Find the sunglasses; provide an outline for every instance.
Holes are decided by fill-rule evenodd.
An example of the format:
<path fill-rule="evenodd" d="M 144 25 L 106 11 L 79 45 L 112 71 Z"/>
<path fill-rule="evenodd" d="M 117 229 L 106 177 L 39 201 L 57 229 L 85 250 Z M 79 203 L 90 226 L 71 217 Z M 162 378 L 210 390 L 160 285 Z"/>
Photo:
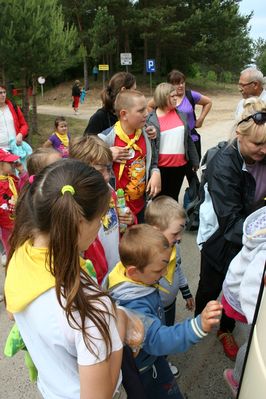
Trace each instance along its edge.
<path fill-rule="evenodd" d="M 254 114 L 249 116 L 246 118 L 240 121 L 237 125 L 238 126 L 243 122 L 247 122 L 248 120 L 253 119 L 253 120 L 257 125 L 261 125 L 265 123 L 266 121 L 266 112 L 258 112 Z"/>

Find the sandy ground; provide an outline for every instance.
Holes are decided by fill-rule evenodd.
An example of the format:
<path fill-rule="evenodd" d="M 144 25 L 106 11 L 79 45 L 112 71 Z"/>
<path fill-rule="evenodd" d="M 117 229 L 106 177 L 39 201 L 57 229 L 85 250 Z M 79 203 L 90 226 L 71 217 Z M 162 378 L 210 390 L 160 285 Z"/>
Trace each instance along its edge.
<path fill-rule="evenodd" d="M 188 352 L 171 357 L 172 362 L 181 370 L 181 376 L 178 381 L 181 389 L 188 399 L 227 399 L 231 397 L 230 393 L 224 383 L 222 375 L 225 368 L 234 366 L 232 362 L 224 356 L 221 346 L 217 340 L 214 331 L 199 344 L 191 348 Z M 3 348 L 5 339 L 12 324 L 7 319 L 2 301 L 0 307 L 0 399 L 38 399 L 36 385 L 30 383 L 23 362 L 23 354 L 19 353 L 13 359 L 6 359 L 3 354 Z M 220 95 L 212 96 L 213 107 L 201 130 L 203 152 L 221 140 L 227 139 L 232 129 L 234 116 L 234 111 L 239 100 L 239 94 L 230 95 Z M 192 232 L 185 232 L 181 247 L 183 269 L 187 276 L 192 293 L 195 295 L 197 287 L 199 271 L 199 252 L 195 242 L 196 234 Z M 38 108 L 39 113 L 60 114 L 71 117 L 73 113 L 70 103 L 69 106 L 58 107 L 43 105 Z M 178 321 L 190 316 L 189 312 L 185 310 L 185 304 L 180 295 L 177 301 L 177 313 L 176 317 Z M 89 118 L 96 108 L 85 103 L 81 108 L 81 114 L 76 118 Z M 4 275 L 4 268 L 0 268 L 0 293 L 3 285 Z M 238 329 L 236 337 L 240 344 L 243 338 Z"/>

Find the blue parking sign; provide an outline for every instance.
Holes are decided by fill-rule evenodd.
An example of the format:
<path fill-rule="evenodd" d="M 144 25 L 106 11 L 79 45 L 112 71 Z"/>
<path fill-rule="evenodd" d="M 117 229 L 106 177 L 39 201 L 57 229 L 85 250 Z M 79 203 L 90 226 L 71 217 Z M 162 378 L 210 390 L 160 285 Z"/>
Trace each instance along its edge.
<path fill-rule="evenodd" d="M 147 59 L 146 62 L 146 72 L 151 73 L 151 72 L 155 72 L 156 71 L 155 64 L 155 59 Z"/>

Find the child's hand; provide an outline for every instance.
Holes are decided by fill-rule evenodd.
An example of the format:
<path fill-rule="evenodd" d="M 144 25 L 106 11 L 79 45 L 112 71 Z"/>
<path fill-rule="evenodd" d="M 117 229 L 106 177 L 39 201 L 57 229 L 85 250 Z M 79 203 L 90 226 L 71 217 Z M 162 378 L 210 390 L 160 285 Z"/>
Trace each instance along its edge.
<path fill-rule="evenodd" d="M 191 311 L 193 311 L 195 307 L 195 302 L 193 297 L 186 299 L 186 308 Z"/>
<path fill-rule="evenodd" d="M 122 163 L 124 162 L 131 157 L 129 151 L 129 149 L 125 147 L 113 146 L 114 147 L 110 147 L 111 153 L 112 151 L 113 161 L 115 162 Z"/>
<path fill-rule="evenodd" d="M 149 139 L 156 139 L 157 135 L 157 133 L 155 127 L 151 125 L 147 126 L 145 126 L 145 130 L 147 134 Z"/>
<path fill-rule="evenodd" d="M 129 209 L 131 208 L 127 208 L 127 209 L 124 215 L 119 215 L 118 213 L 118 216 L 120 224 L 125 224 L 129 226 L 133 224 L 135 220 L 133 212 Z"/>
<path fill-rule="evenodd" d="M 146 192 L 148 192 L 150 197 L 152 197 L 152 198 L 159 194 L 161 190 L 161 176 L 159 171 L 154 171 L 151 176 L 150 180 L 149 180 L 146 188 Z"/>
<path fill-rule="evenodd" d="M 217 301 L 209 301 L 201 314 L 201 320 L 202 328 L 204 332 L 210 332 L 213 326 L 219 323 L 220 322 L 220 318 L 222 311 L 222 305 Z"/>

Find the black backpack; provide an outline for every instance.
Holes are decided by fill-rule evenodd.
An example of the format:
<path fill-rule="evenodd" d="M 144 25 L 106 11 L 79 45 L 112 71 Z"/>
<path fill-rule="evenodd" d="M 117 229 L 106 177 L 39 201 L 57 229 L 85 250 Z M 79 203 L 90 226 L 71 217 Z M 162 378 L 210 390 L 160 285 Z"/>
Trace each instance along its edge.
<path fill-rule="evenodd" d="M 202 174 L 200 183 L 196 174 L 190 183 L 189 187 L 185 189 L 184 200 L 184 207 L 186 211 L 187 215 L 187 220 L 186 229 L 189 231 L 193 231 L 198 230 L 199 224 L 199 212 L 200 206 L 204 201 L 204 186 L 207 181 L 205 172 L 210 161 L 219 150 L 224 147 L 228 143 L 225 141 L 221 141 L 215 146 L 208 149 L 202 159 L 201 164 Z"/>

